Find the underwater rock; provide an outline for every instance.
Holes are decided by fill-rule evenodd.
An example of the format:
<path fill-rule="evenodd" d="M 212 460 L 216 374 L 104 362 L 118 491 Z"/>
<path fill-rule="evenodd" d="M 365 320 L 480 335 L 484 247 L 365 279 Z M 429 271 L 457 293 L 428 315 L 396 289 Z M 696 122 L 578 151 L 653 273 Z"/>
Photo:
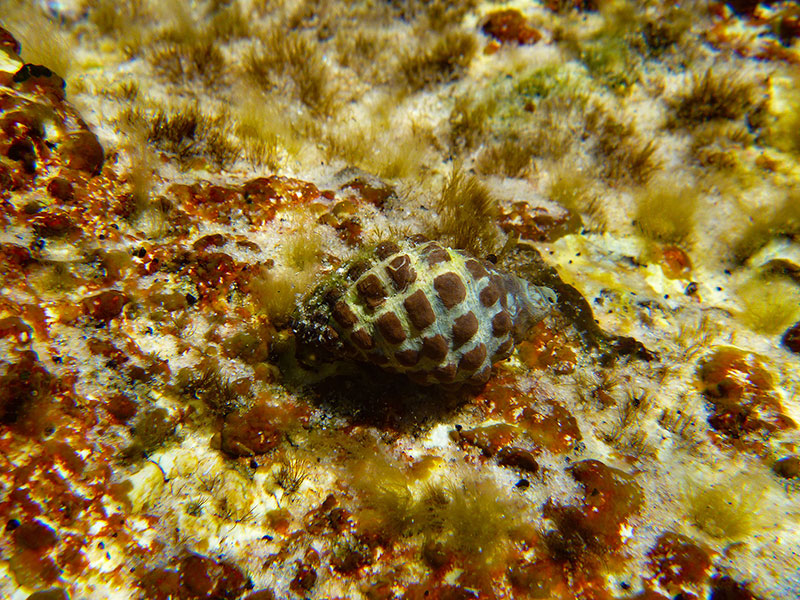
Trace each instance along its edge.
<path fill-rule="evenodd" d="M 730 442 L 744 443 L 756 451 L 759 447 L 758 437 L 766 438 L 774 432 L 797 428 L 796 424 L 785 412 L 779 398 L 775 392 L 773 375 L 763 366 L 758 356 L 734 347 L 718 347 L 701 362 L 698 372 L 702 391 L 712 411 L 707 423 Z"/>
<path fill-rule="evenodd" d="M 62 147 L 66 163 L 69 168 L 95 175 L 99 173 L 102 167 L 104 160 L 104 151 L 95 134 L 87 129 L 74 132 L 67 135 Z"/>
<path fill-rule="evenodd" d="M 548 287 L 532 285 L 517 276 L 502 272 L 492 264 L 433 242 L 403 247 L 392 242 L 385 242 L 366 251 L 328 276 L 304 302 L 295 316 L 293 326 L 301 349 L 310 349 L 316 359 L 346 359 L 373 363 L 387 370 L 406 374 L 414 381 L 423 385 L 438 384 L 484 383 L 488 379 L 492 364 L 509 356 L 514 346 L 531 327 L 553 311 L 557 295 Z"/>
<path fill-rule="evenodd" d="M 540 40 L 542 36 L 540 32 L 531 26 L 527 21 L 524 15 L 515 9 L 506 9 L 492 12 L 487 17 L 481 28 L 484 33 L 503 43 L 509 43 L 514 42 L 523 45 L 528 44 L 532 44 Z"/>
<path fill-rule="evenodd" d="M 772 468 L 775 473 L 781 477 L 788 479 L 797 478 L 800 474 L 800 457 L 792 455 L 780 459 L 773 464 Z"/>
<path fill-rule="evenodd" d="M 8 31 L 0 26 L 0 48 L 14 55 L 18 56 L 21 50 L 20 42 Z"/>
<path fill-rule="evenodd" d="M 772 0 L 728 0 L 726 3 L 733 11 L 740 15 L 753 16 L 758 6 L 762 4 L 768 6 L 774 3 Z"/>
<path fill-rule="evenodd" d="M 38 591 L 33 593 L 26 598 L 26 600 L 69 600 L 69 594 L 61 588 L 50 588 L 50 589 Z"/>
<path fill-rule="evenodd" d="M 786 331 L 782 337 L 782 342 L 784 346 L 794 353 L 800 353 L 800 322 L 797 322 Z"/>
<path fill-rule="evenodd" d="M 82 301 L 82 305 L 85 313 L 98 322 L 107 323 L 121 314 L 123 308 L 130 300 L 126 294 L 115 290 L 108 290 L 87 298 Z"/>
<path fill-rule="evenodd" d="M 689 537 L 669 531 L 666 531 L 659 536 L 654 547 L 648 552 L 649 566 L 661 586 L 669 591 L 671 595 L 686 597 L 687 593 L 686 589 L 702 585 L 706 578 L 712 563 L 711 558 L 707 549 L 697 544 Z"/>

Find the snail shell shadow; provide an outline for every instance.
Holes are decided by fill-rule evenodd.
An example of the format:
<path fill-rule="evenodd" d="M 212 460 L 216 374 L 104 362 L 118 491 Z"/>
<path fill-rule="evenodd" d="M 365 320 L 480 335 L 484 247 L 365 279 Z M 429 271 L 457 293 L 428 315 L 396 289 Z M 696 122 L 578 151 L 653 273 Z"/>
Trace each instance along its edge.
<path fill-rule="evenodd" d="M 440 422 L 449 421 L 462 405 L 469 402 L 477 390 L 462 386 L 452 389 L 440 386 L 421 386 L 411 381 L 403 374 L 388 372 L 372 365 L 355 364 L 349 366 L 346 373 L 333 375 L 304 388 L 304 395 L 315 405 L 333 418 L 338 417 L 344 419 L 353 426 L 360 425 L 375 427 L 383 431 L 393 430 L 399 433 L 412 434 Z"/>

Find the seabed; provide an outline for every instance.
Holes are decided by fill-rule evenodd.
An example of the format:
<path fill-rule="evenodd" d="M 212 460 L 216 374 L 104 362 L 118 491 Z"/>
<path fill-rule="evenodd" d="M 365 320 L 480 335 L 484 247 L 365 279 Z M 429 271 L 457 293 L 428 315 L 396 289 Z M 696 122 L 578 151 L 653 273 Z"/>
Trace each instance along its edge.
<path fill-rule="evenodd" d="M 308 1 L 0 0 L 0 596 L 14 600 L 351 598 L 370 599 L 783 600 L 800 597 L 800 11 L 796 2 L 579 0 L 500 2 L 421 0 Z M 354 361 L 314 361 L 298 352 L 294 317 L 312 303 L 312 290 L 386 241 L 402 242 L 420 235 L 523 276 L 537 253 L 593 314 L 565 308 L 527 331 L 479 389 L 413 385 L 406 377 Z M 586 332 L 595 326 L 629 345 L 598 346 Z"/>

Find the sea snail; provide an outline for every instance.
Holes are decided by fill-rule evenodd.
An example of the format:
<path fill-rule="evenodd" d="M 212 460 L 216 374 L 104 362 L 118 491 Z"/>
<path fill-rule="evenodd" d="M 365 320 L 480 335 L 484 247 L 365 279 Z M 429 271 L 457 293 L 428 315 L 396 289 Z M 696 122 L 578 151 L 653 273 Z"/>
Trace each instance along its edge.
<path fill-rule="evenodd" d="M 299 344 L 314 349 L 317 356 L 372 363 L 386 370 L 401 373 L 420 384 L 480 385 L 488 380 L 493 363 L 507 358 L 530 327 L 554 311 L 557 297 L 551 287 L 535 285 L 515 275 L 501 271 L 493 264 L 434 242 L 406 243 L 384 242 L 369 249 L 329 274 L 301 304 L 293 320 L 293 328 Z"/>

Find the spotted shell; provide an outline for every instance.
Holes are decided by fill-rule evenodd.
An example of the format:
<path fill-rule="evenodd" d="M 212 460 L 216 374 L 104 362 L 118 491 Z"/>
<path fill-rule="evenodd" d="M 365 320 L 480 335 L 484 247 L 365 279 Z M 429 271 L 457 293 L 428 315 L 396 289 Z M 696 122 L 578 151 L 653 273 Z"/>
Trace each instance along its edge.
<path fill-rule="evenodd" d="M 509 356 L 515 344 L 531 326 L 552 311 L 556 300 L 555 293 L 548 288 L 532 285 L 517 276 L 500 271 L 491 263 L 433 242 L 406 246 L 385 242 L 340 267 L 326 278 L 302 304 L 294 321 L 294 330 L 300 340 L 335 358 L 371 362 L 387 370 L 405 374 L 419 384 L 481 384 L 488 379 L 492 364 Z"/>

